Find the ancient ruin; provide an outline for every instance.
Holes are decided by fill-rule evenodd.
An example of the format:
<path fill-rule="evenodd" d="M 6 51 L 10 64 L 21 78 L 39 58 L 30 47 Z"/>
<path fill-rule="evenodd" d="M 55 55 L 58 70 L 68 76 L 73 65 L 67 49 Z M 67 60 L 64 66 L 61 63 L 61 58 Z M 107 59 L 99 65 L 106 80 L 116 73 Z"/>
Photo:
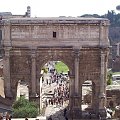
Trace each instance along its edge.
<path fill-rule="evenodd" d="M 69 77 L 70 75 L 70 90 L 69 107 L 68 116 L 69 120 L 78 119 L 82 118 L 82 112 L 81 108 L 82 100 L 82 84 L 87 80 L 92 81 L 92 104 L 90 109 L 92 113 L 93 113 L 97 116 L 101 115 L 102 119 L 106 117 L 106 113 L 105 109 L 106 103 L 106 80 L 107 64 L 109 48 L 108 31 L 109 22 L 107 19 L 97 18 L 64 18 L 14 18 L 3 20 L 1 21 L 2 27 L 1 26 L 2 32 L 2 44 L 4 51 L 4 65 L 3 69 L 5 86 L 4 85 L 5 93 L 5 97 L 15 101 L 16 97 L 17 85 L 19 80 L 23 80 L 27 82 L 29 86 L 29 99 L 36 101 L 39 105 L 39 98 L 35 96 L 40 94 L 40 90 L 39 88 L 40 84 L 39 80 L 41 76 L 40 72 L 42 67 L 48 60 L 55 61 L 59 60 L 64 62 L 69 68 L 70 72 Z"/>

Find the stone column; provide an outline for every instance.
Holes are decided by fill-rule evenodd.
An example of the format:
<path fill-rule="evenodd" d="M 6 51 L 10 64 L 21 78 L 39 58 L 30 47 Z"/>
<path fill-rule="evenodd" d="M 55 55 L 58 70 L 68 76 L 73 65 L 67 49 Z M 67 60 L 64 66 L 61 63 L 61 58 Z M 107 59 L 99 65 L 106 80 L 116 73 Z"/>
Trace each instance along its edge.
<path fill-rule="evenodd" d="M 117 43 L 117 55 L 118 57 L 120 52 L 119 49 L 120 43 Z"/>
<path fill-rule="evenodd" d="M 33 50 L 31 56 L 32 67 L 31 70 L 31 79 L 32 91 L 31 95 L 35 97 L 36 95 L 36 52 L 37 51 Z"/>
<path fill-rule="evenodd" d="M 3 67 L 4 81 L 4 87 L 5 97 L 7 98 L 11 98 L 12 97 L 11 88 L 10 75 L 10 52 L 9 54 L 10 48 L 5 48 L 5 55 L 3 59 Z"/>
<path fill-rule="evenodd" d="M 74 76 L 70 76 L 70 85 L 69 90 L 70 94 L 69 105 L 69 109 L 72 109 L 73 107 L 73 97 L 74 93 L 75 83 L 74 84 L 75 80 L 75 77 Z"/>
<path fill-rule="evenodd" d="M 91 101 L 92 99 L 91 103 L 92 102 L 91 106 L 92 104 L 91 108 L 97 113 L 99 110 L 99 95 L 98 97 L 99 91 L 99 87 L 100 87 L 97 83 L 96 85 L 93 81 L 92 86 L 92 94 Z"/>
<path fill-rule="evenodd" d="M 80 99 L 81 95 L 80 91 L 81 89 L 80 90 L 81 85 L 80 87 L 79 73 L 79 53 L 80 55 L 79 51 L 80 53 L 79 49 L 76 49 L 75 52 L 75 64 L 74 62 L 75 68 L 75 87 L 74 100 L 74 107 L 77 111 L 81 111 L 81 103 L 80 105 L 81 101 L 81 97 Z"/>
<path fill-rule="evenodd" d="M 99 104 L 100 109 L 104 108 L 104 104 L 105 94 L 105 84 L 104 86 L 105 82 L 105 54 L 102 50 L 101 53 L 101 70 L 100 83 L 100 96 L 99 94 L 100 102 L 100 106 Z"/>
<path fill-rule="evenodd" d="M 39 109 L 39 114 L 40 112 L 40 111 L 43 107 L 44 102 L 43 104 L 42 99 L 42 81 L 43 73 L 42 75 L 38 69 L 37 74 L 37 87 L 36 85 L 37 90 L 36 90 L 38 98 L 37 96 L 37 99 L 39 100 L 36 101 Z"/>
<path fill-rule="evenodd" d="M 105 75 L 106 71 L 105 73 L 106 68 L 104 67 L 106 67 L 105 64 L 105 54 L 103 50 L 101 50 L 101 69 L 100 82 L 100 88 L 99 101 L 99 113 L 100 115 L 103 119 L 106 118 L 106 112 L 105 107 L 106 97 L 105 92 L 106 94 L 105 89 L 105 77 L 106 79 Z"/>
<path fill-rule="evenodd" d="M 78 95 L 79 95 L 79 86 L 80 88 L 79 81 L 79 50 L 76 50 L 75 53 L 75 94 Z"/>
<path fill-rule="evenodd" d="M 74 102 L 74 98 L 75 84 L 75 76 L 73 75 L 68 76 L 70 77 L 70 81 L 69 90 L 70 94 L 69 92 L 69 110 L 67 112 L 67 117 L 70 119 L 68 120 L 72 120 L 73 116 L 73 110 Z"/>
<path fill-rule="evenodd" d="M 74 86 L 71 95 L 72 93 L 72 98 L 70 98 L 71 100 L 70 105 L 71 103 L 71 107 L 72 106 L 70 110 L 71 114 L 71 118 L 68 119 L 70 120 L 77 119 L 81 118 L 82 113 L 81 110 L 81 94 L 83 93 L 80 92 L 81 88 L 79 77 L 79 49 L 75 49 L 75 55 L 74 66 L 75 74 L 74 81 L 71 81 L 70 87 L 72 84 Z"/>

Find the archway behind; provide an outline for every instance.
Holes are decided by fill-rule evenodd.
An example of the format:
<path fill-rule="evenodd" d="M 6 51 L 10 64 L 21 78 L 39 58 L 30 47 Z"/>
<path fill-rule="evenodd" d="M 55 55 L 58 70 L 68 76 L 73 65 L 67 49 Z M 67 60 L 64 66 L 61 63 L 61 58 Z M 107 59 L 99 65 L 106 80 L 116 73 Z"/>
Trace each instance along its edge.
<path fill-rule="evenodd" d="M 61 61 L 49 61 L 42 67 L 41 74 L 42 74 L 40 80 L 40 113 L 44 111 L 44 115 L 47 116 L 54 113 L 58 111 L 57 109 L 59 109 L 60 112 L 62 110 L 60 109 L 65 109 L 69 104 L 69 87 L 70 81 L 69 74 L 68 76 L 69 71 L 68 67 Z M 51 111 L 51 112 L 47 110 L 50 109 L 55 109 Z"/>

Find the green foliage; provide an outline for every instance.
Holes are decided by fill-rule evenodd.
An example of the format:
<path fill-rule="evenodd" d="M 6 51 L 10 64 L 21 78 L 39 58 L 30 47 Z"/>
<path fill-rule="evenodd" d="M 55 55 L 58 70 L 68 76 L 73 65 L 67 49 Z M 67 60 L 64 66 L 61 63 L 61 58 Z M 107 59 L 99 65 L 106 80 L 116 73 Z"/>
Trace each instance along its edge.
<path fill-rule="evenodd" d="M 113 76 L 114 75 L 120 74 L 120 72 L 113 72 Z"/>
<path fill-rule="evenodd" d="M 114 27 L 118 26 L 116 27 L 120 26 L 120 14 L 118 13 L 117 15 L 114 10 L 109 11 L 108 9 L 108 13 L 103 15 L 93 14 L 85 14 L 80 17 L 93 17 L 97 18 L 95 17 L 100 18 L 106 18 L 110 20 L 110 26 L 113 26 L 111 27 L 115 26 Z"/>
<path fill-rule="evenodd" d="M 68 65 L 66 65 L 62 62 L 57 62 L 55 65 L 55 69 L 56 69 L 58 73 L 62 73 L 62 72 L 66 73 L 70 70 L 69 69 L 67 66 Z"/>
<path fill-rule="evenodd" d="M 107 85 L 111 85 L 112 83 L 112 73 L 110 71 L 107 76 Z"/>
<path fill-rule="evenodd" d="M 110 79 L 107 80 L 107 85 L 111 85 L 112 84 L 112 80 Z"/>
<path fill-rule="evenodd" d="M 16 101 L 14 103 L 12 107 L 13 109 L 13 117 L 16 118 L 23 118 L 28 117 L 32 118 L 37 116 L 38 114 L 38 110 L 37 106 L 34 102 L 30 102 L 26 99 L 23 97 L 20 98 Z"/>
<path fill-rule="evenodd" d="M 120 27 L 119 29 L 120 25 L 120 13 L 116 14 L 114 10 L 110 10 L 112 11 L 108 11 L 107 14 L 102 15 L 92 14 L 85 14 L 81 16 L 84 17 L 93 17 L 97 18 L 95 17 L 100 18 L 105 18 L 109 19 L 110 23 L 109 32 L 109 38 L 111 43 L 118 42 L 119 42 L 120 36 Z"/>

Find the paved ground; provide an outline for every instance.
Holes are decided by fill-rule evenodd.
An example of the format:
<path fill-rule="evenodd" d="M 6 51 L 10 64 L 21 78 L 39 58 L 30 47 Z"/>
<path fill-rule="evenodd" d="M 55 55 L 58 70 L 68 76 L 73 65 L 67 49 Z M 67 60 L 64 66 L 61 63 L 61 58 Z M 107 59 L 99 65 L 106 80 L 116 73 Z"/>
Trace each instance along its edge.
<path fill-rule="evenodd" d="M 38 117 L 36 118 L 28 118 L 28 120 L 46 120 L 46 117 Z M 14 120 L 25 120 L 25 118 L 15 118 L 17 119 L 13 118 L 11 119 Z"/>
<path fill-rule="evenodd" d="M 65 107 L 65 104 L 64 106 L 56 105 L 48 105 L 46 108 L 45 113 L 45 115 L 48 119 L 49 116 L 51 116 L 53 120 L 65 120 L 64 116 L 63 111 Z M 43 94 L 51 92 L 50 93 L 50 94 L 54 94 L 54 87 L 55 89 L 58 85 L 55 83 L 50 84 L 52 85 L 48 85 L 44 83 L 42 89 L 43 87 Z M 47 94 L 46 97 L 47 99 Z"/>
<path fill-rule="evenodd" d="M 54 106 L 50 105 L 46 108 L 45 115 L 46 117 L 51 116 L 53 120 L 65 120 L 63 111 L 64 107 L 57 105 L 59 106 L 53 105 Z"/>

